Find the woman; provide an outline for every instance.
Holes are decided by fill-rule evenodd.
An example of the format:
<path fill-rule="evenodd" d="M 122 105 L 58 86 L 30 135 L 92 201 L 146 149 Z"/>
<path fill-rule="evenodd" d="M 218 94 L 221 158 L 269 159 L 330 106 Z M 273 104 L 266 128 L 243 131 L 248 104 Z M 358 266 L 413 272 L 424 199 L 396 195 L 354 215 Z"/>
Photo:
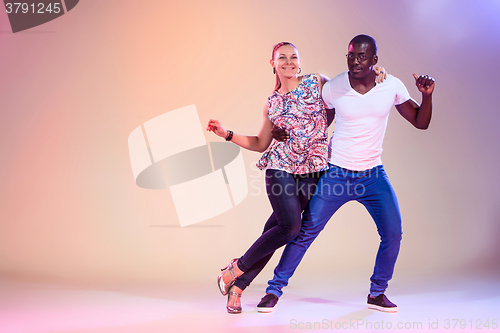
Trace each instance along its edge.
<path fill-rule="evenodd" d="M 301 214 L 311 197 L 322 171 L 327 169 L 328 152 L 327 127 L 333 119 L 334 112 L 329 112 L 331 120 L 327 118 L 327 113 L 321 97 L 322 86 L 329 79 L 319 74 L 313 74 L 300 76 L 300 59 L 298 49 L 290 42 L 283 42 L 274 46 L 270 63 L 276 76 L 276 85 L 263 110 L 263 123 L 257 136 L 245 136 L 236 134 L 224 128 L 219 121 L 210 119 L 206 129 L 244 148 L 254 151 L 264 152 L 257 165 L 262 170 L 266 170 L 266 189 L 274 212 L 265 225 L 263 234 L 259 237 L 243 256 L 237 259 L 233 259 L 218 277 L 218 283 L 221 294 L 228 295 L 227 312 L 232 313 L 242 313 L 240 297 L 243 291 L 265 266 L 276 249 L 290 242 L 298 235 L 301 225 Z M 285 141 L 272 140 L 273 125 L 289 132 L 289 138 Z"/>

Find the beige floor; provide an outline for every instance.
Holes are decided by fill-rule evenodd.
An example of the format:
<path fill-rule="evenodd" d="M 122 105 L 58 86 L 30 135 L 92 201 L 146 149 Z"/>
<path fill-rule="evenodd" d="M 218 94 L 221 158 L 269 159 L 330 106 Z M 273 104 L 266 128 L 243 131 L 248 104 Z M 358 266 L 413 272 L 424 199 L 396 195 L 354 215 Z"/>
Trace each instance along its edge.
<path fill-rule="evenodd" d="M 93 286 L 80 284 L 40 282 L 4 276 L 0 281 L 0 333 L 40 333 L 45 332 L 104 333 L 209 332 L 330 332 L 334 331 L 353 332 L 383 331 L 387 330 L 411 332 L 499 332 L 500 318 L 500 280 L 493 276 L 444 278 L 432 280 L 424 278 L 414 280 L 400 279 L 391 284 L 389 297 L 400 306 L 398 314 L 389 314 L 366 309 L 365 303 L 366 293 L 363 281 L 352 279 L 345 281 L 317 281 L 313 284 L 295 280 L 294 285 L 287 288 L 274 313 L 264 314 L 256 312 L 255 307 L 265 287 L 261 282 L 247 290 L 243 299 L 244 314 L 230 315 L 225 312 L 225 299 L 220 295 L 214 282 L 200 282 L 196 284 L 166 283 L 102 284 Z"/>

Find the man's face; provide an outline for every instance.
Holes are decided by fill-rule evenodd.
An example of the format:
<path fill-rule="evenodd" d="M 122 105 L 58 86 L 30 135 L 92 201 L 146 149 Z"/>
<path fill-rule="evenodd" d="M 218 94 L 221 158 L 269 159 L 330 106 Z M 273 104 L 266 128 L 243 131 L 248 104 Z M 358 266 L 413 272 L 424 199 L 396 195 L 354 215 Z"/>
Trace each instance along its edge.
<path fill-rule="evenodd" d="M 351 77 L 355 79 L 361 79 L 367 76 L 371 72 L 373 67 L 378 61 L 378 57 L 374 55 L 369 44 L 365 43 L 360 43 L 356 44 L 350 44 L 348 50 L 347 61 L 349 72 Z"/>

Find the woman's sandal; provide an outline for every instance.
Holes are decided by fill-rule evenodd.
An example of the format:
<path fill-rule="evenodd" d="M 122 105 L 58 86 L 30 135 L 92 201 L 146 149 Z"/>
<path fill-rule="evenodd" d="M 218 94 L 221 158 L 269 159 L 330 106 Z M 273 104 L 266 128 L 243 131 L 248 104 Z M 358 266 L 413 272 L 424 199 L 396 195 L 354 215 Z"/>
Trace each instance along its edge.
<path fill-rule="evenodd" d="M 219 275 L 217 280 L 220 291 L 221 292 L 223 296 L 227 295 L 229 290 L 234 283 L 237 278 L 236 274 L 234 273 L 233 266 L 236 263 L 237 259 L 233 259 L 229 264 L 229 265 L 224 268 L 221 269 L 222 273 Z M 232 277 L 228 283 L 224 283 L 223 278 L 223 274 L 228 270 Z"/>
<path fill-rule="evenodd" d="M 230 291 L 228 294 L 227 312 L 230 314 L 238 314 L 242 312 L 242 307 L 240 306 L 236 306 L 236 300 L 239 298 L 241 298 L 241 294 L 239 294 L 235 292 Z M 231 306 L 229 302 L 230 300 L 230 296 L 236 296 L 233 301 L 232 304 Z"/>

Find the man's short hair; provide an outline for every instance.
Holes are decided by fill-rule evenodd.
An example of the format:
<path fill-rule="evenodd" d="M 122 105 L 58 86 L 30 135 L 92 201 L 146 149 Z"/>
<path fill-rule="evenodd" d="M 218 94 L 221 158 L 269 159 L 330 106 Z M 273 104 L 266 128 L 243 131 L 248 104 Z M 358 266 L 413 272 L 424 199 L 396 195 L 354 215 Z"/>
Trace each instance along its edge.
<path fill-rule="evenodd" d="M 354 44 L 360 44 L 365 43 L 369 44 L 373 53 L 373 55 L 377 55 L 377 44 L 375 40 L 375 39 L 370 36 L 366 35 L 357 35 L 350 41 L 349 45 Z"/>

